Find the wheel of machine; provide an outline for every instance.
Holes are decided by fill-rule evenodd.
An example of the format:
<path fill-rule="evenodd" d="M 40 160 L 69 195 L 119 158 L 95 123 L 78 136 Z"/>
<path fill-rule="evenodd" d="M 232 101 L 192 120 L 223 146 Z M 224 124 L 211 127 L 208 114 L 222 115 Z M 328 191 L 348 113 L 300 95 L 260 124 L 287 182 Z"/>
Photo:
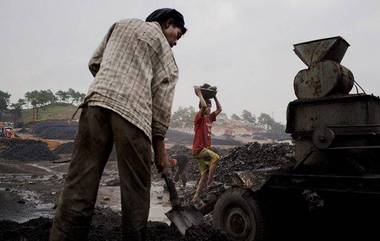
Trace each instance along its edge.
<path fill-rule="evenodd" d="M 246 241 L 260 241 L 264 239 L 264 223 L 262 213 L 256 201 L 252 196 L 252 191 L 250 190 L 239 188 L 232 188 L 221 195 L 214 208 L 213 215 L 213 227 L 229 235 L 233 240 Z"/>

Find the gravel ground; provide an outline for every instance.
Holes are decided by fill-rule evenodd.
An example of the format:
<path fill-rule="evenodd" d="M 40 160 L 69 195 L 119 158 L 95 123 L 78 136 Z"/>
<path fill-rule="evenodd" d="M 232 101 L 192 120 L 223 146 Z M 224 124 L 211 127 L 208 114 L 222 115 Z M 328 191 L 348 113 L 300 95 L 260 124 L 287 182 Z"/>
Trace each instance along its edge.
<path fill-rule="evenodd" d="M 226 241 L 230 240 L 224 235 L 214 230 L 210 226 L 205 225 L 197 227 L 193 227 L 187 231 L 186 235 L 183 236 L 174 228 L 165 223 L 159 222 L 148 222 L 147 229 L 147 240 L 154 241 Z M 36 218 L 23 223 L 18 223 L 10 221 L 0 221 L 0 240 L 5 241 L 25 240 L 32 241 L 48 241 L 49 231 L 52 224 L 52 220 L 47 218 Z M 118 214 L 108 209 L 96 209 L 89 235 L 89 241 L 117 241 L 121 240 L 120 217 Z"/>

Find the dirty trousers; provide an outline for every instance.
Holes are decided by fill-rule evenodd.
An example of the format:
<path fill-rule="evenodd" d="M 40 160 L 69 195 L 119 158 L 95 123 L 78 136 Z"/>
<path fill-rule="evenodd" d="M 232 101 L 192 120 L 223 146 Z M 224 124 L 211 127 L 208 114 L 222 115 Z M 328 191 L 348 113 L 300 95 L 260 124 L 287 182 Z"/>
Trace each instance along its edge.
<path fill-rule="evenodd" d="M 80 241 L 87 240 L 88 233 L 95 204 L 100 180 L 114 143 L 116 148 L 120 180 L 122 215 L 122 230 L 123 240 L 139 241 L 145 239 L 145 231 L 149 210 L 151 175 L 150 168 L 152 156 L 150 141 L 142 131 L 111 110 L 99 107 L 88 106 L 83 108 L 80 118 L 78 132 L 75 140 L 71 163 L 58 204 L 50 235 L 50 241 Z"/>

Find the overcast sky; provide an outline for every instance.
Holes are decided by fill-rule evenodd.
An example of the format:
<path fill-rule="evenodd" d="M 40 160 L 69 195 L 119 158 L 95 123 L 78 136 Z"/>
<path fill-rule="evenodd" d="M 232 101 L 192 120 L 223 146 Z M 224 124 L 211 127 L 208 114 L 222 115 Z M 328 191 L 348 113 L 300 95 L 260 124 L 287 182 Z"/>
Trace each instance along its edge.
<path fill-rule="evenodd" d="M 181 106 L 198 105 L 192 87 L 207 82 L 218 87 L 218 95 L 224 110 L 227 114 L 238 113 L 246 109 L 258 115 L 262 112 L 272 115 L 275 119 L 285 123 L 287 103 L 294 99 L 293 80 L 298 71 L 306 67 L 293 52 L 293 44 L 306 41 L 340 35 L 351 44 L 343 59 L 342 64 L 350 69 L 359 83 L 368 93 L 380 94 L 380 63 L 378 59 L 380 55 L 380 0 L 374 0 L 281 0 L 274 1 L 236 0 L 180 0 L 166 1 L 140 0 L 136 1 L 122 0 L 0 0 L 0 90 L 10 93 L 12 103 L 24 96 L 25 92 L 32 90 L 50 89 L 54 91 L 71 88 L 84 93 L 93 79 L 87 67 L 88 60 L 112 23 L 123 18 L 144 18 L 155 9 L 165 7 L 175 8 L 183 13 L 189 31 L 173 50 L 181 73 L 176 89 L 173 110 Z"/>

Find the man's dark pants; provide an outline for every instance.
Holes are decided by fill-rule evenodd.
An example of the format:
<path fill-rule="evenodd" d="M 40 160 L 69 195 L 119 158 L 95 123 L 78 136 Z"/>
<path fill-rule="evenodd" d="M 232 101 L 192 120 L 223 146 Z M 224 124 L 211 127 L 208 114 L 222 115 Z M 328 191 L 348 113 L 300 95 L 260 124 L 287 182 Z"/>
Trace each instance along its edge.
<path fill-rule="evenodd" d="M 105 108 L 88 106 L 82 109 L 79 124 L 79 128 L 75 143 L 70 166 L 65 182 L 64 189 L 59 200 L 50 235 L 50 241 L 60 241 L 87 240 L 90 225 L 101 177 L 114 143 L 116 147 L 120 180 L 122 212 L 122 224 L 123 240 L 144 240 L 146 225 L 149 212 L 151 175 L 150 169 L 152 156 L 150 141 L 142 131 L 121 117 L 116 113 Z"/>

